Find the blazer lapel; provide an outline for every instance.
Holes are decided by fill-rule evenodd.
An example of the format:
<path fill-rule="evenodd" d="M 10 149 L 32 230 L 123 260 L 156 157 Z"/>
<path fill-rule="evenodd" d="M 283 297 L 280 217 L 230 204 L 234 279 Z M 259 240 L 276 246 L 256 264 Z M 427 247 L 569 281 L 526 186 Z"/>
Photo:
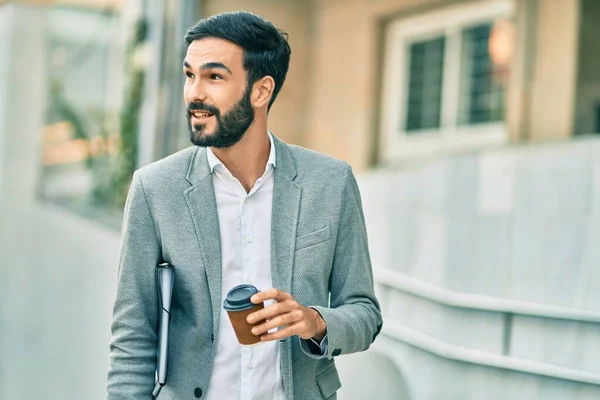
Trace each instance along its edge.
<path fill-rule="evenodd" d="M 301 187 L 293 181 L 296 176 L 296 168 L 292 157 L 286 145 L 274 137 L 274 141 L 276 148 L 276 167 L 274 171 L 274 185 L 272 211 L 271 258 L 272 279 L 274 287 L 289 293 L 292 289 L 292 274 L 297 226 L 301 194 Z"/>
<path fill-rule="evenodd" d="M 274 186 L 272 210 L 271 249 L 271 267 L 273 286 L 288 293 L 292 293 L 292 276 L 297 227 L 301 195 L 301 187 L 294 180 L 296 176 L 296 167 L 287 145 L 280 141 L 274 135 L 274 140 L 276 152 L 276 166 L 274 172 Z M 287 399 L 293 399 L 292 345 L 291 340 L 287 339 L 280 343 L 281 371 Z"/>
<path fill-rule="evenodd" d="M 192 218 L 202 255 L 202 259 L 206 272 L 212 306 L 213 328 L 214 333 L 218 329 L 222 294 L 222 265 L 220 231 L 219 221 L 212 176 L 208 163 L 205 149 L 197 148 L 186 178 L 193 186 L 183 192 Z"/>

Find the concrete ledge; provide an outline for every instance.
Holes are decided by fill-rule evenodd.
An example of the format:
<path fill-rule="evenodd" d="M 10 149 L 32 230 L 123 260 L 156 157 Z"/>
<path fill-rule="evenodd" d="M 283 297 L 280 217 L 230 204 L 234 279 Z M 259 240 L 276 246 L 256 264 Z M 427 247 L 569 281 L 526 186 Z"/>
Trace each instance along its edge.
<path fill-rule="evenodd" d="M 574 382 L 596 385 L 600 385 L 600 375 L 593 373 L 558 366 L 550 364 L 527 360 L 514 357 L 499 355 L 455 346 L 404 326 L 394 321 L 386 320 L 381 334 L 440 357 L 456 361 L 530 374 Z"/>
<path fill-rule="evenodd" d="M 446 306 L 467 309 L 529 316 L 570 321 L 600 323 L 600 312 L 529 302 L 451 291 L 418 279 L 384 268 L 375 268 L 374 271 L 376 283 L 382 286 L 387 287 L 441 304 Z"/>

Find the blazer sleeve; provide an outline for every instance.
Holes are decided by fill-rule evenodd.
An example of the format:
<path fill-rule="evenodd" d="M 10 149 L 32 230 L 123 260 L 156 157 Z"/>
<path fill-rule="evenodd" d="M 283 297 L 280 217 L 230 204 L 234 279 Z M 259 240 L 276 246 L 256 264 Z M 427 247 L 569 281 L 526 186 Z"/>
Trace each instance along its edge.
<path fill-rule="evenodd" d="M 161 247 L 140 176 L 135 172 L 126 203 L 123 224 L 122 242 L 116 299 L 114 303 L 107 384 L 107 400 L 130 399 L 152 399 L 156 358 L 158 297 L 155 280 L 155 268 L 160 261 Z"/>
<path fill-rule="evenodd" d="M 341 199 L 339 224 L 330 282 L 330 307 L 314 306 L 326 322 L 328 342 L 325 355 L 316 355 L 310 351 L 306 343 L 300 343 L 304 353 L 313 358 L 329 358 L 342 354 L 347 354 L 367 350 L 379 333 L 383 323 L 378 301 L 375 297 L 373 275 L 368 246 L 367 234 L 359 189 L 350 166 L 346 166 L 343 189 Z"/>

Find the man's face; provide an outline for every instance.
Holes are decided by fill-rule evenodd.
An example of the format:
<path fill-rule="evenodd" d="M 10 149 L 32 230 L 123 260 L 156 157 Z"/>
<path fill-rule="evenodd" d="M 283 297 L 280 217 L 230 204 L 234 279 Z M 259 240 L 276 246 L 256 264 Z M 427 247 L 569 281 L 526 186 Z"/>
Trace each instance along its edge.
<path fill-rule="evenodd" d="M 243 65 L 243 50 L 238 46 L 225 40 L 212 38 L 193 41 L 188 48 L 183 68 L 186 79 L 184 89 L 184 98 L 191 142 L 197 146 L 223 148 L 229 147 L 237 143 L 242 138 L 254 119 L 254 110 L 250 101 L 251 86 L 247 84 L 247 75 Z"/>

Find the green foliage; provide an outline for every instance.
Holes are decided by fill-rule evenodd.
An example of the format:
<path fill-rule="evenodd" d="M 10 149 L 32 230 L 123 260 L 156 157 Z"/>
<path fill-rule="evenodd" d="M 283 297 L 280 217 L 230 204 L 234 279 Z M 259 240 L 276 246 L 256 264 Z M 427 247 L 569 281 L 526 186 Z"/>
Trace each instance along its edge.
<path fill-rule="evenodd" d="M 121 136 L 118 167 L 114 170 L 114 188 L 116 205 L 122 207 L 125 202 L 132 176 L 136 168 L 137 164 L 139 117 L 139 112 L 141 104 L 145 75 L 143 71 L 133 71 L 122 114 L 121 115 Z"/>
<path fill-rule="evenodd" d="M 129 57 L 127 64 L 127 71 L 129 72 L 128 87 L 126 91 L 123 109 L 121 114 L 120 127 L 121 136 L 118 166 L 114 173 L 114 189 L 116 205 L 120 207 L 124 206 L 132 177 L 137 165 L 139 120 L 139 114 L 141 105 L 143 98 L 143 91 L 145 80 L 145 71 L 143 67 L 136 66 L 133 59 L 137 49 L 145 43 L 147 35 L 147 21 L 144 19 L 139 19 L 135 26 L 135 32 L 129 45 L 127 53 Z"/>
<path fill-rule="evenodd" d="M 139 114 L 142 102 L 145 77 L 144 67 L 135 65 L 133 58 L 138 48 L 144 43 L 147 29 L 145 20 L 140 20 L 137 24 L 127 51 L 128 58 L 125 66 L 127 87 L 124 96 L 123 107 L 119 114 L 119 137 L 116 154 L 110 154 L 106 147 L 102 148 L 94 154 L 85 159 L 85 166 L 93 175 L 93 188 L 89 199 L 94 207 L 104 209 L 111 213 L 117 210 L 121 211 L 125 203 L 132 177 L 137 165 Z M 73 128 L 73 139 L 83 139 L 91 145 L 94 140 L 105 145 L 110 139 L 110 129 L 106 122 L 110 115 L 106 110 L 90 110 L 80 111 L 64 96 L 61 83 L 53 80 L 50 87 L 51 111 L 52 119 L 56 121 L 68 121 Z"/>

